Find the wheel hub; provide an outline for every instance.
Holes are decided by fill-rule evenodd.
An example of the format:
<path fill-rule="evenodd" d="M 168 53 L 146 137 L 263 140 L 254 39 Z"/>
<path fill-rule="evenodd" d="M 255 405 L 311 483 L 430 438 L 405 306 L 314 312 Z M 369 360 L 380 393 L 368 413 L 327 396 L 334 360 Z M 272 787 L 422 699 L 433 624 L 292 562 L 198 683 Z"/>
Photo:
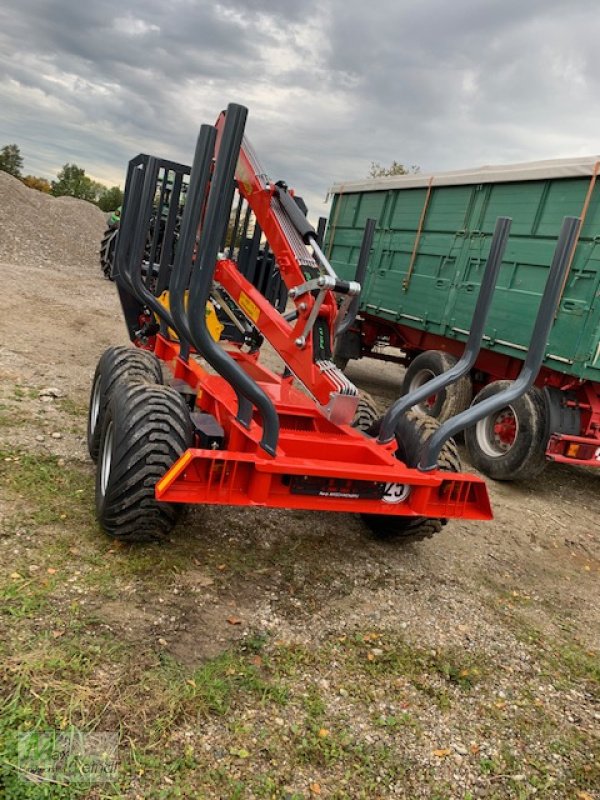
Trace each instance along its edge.
<path fill-rule="evenodd" d="M 475 424 L 475 433 L 479 447 L 489 458 L 502 458 L 513 448 L 519 436 L 519 420 L 512 406 L 506 406 L 499 411 L 490 415 Z"/>
<path fill-rule="evenodd" d="M 430 369 L 422 369 L 414 375 L 408 391 L 412 391 L 420 387 L 436 376 Z M 415 407 L 423 413 L 430 415 L 436 404 L 438 395 L 434 393 L 429 396 Z"/>
<path fill-rule="evenodd" d="M 493 431 L 494 441 L 498 448 L 506 451 L 512 447 L 515 441 L 517 433 L 517 426 L 516 419 L 511 409 L 504 409 L 497 416 L 493 426 Z"/>

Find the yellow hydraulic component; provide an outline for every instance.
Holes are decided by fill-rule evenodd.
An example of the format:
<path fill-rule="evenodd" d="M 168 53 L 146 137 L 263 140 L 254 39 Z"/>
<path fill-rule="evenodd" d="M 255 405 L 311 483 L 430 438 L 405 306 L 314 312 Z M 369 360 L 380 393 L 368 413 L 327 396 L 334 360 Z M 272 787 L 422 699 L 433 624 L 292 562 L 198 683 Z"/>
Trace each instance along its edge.
<path fill-rule="evenodd" d="M 215 341 L 219 341 L 224 327 L 219 320 L 213 304 L 209 300 L 206 304 L 206 322 L 208 330 L 211 336 Z M 169 291 L 165 290 L 157 299 L 166 310 L 170 310 Z M 172 328 L 168 328 L 169 337 L 177 342 L 178 338 L 177 333 Z M 187 311 L 188 299 L 188 291 L 186 291 L 184 298 L 184 307 Z"/>

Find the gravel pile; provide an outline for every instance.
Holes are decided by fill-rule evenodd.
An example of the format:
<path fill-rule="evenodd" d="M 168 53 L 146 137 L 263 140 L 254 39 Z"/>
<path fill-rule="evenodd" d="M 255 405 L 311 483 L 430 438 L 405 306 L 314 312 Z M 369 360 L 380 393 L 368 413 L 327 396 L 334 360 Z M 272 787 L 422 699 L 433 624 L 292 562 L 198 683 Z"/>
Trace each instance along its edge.
<path fill-rule="evenodd" d="M 17 179 L 5 172 L 0 171 L 0 261 L 33 266 L 38 266 L 52 262 L 69 266 L 96 269 L 98 265 L 98 255 L 99 245 L 105 225 L 105 214 L 89 202 L 68 197 L 57 198 L 27 187 Z"/>

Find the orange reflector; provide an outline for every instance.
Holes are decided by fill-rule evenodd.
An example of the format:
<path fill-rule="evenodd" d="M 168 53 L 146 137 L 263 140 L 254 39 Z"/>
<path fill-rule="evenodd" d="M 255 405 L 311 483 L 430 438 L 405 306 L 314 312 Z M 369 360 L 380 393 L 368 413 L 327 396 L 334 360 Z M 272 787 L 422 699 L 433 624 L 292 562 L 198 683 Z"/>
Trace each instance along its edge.
<path fill-rule="evenodd" d="M 580 448 L 580 445 L 577 443 L 571 443 L 568 447 L 566 452 L 566 456 L 574 458 L 578 456 Z"/>
<path fill-rule="evenodd" d="M 155 491 L 159 494 L 161 493 L 173 483 L 177 477 L 181 474 L 191 461 L 193 457 L 191 450 L 187 450 L 173 465 L 163 477 L 156 485 Z"/>

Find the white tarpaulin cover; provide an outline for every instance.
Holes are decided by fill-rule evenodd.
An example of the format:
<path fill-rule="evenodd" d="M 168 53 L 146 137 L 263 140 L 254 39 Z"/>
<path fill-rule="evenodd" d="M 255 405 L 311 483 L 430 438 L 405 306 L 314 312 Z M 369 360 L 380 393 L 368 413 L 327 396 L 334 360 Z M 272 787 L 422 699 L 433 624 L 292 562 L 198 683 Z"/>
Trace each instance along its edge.
<path fill-rule="evenodd" d="M 471 169 L 445 172 L 434 174 L 415 174 L 392 176 L 333 184 L 328 194 L 344 194 L 352 192 L 385 191 L 392 189 L 407 189 L 431 186 L 442 186 L 465 185 L 488 183 L 528 181 L 592 176 L 595 166 L 600 160 L 600 155 L 566 159 L 557 159 L 496 166 L 483 166 Z"/>

